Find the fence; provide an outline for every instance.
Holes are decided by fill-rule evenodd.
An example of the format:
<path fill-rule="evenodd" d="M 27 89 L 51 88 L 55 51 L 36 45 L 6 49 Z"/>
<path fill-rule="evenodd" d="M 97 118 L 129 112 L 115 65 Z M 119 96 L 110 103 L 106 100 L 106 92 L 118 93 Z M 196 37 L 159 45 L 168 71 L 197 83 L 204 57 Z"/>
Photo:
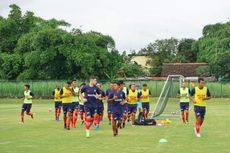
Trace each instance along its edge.
<path fill-rule="evenodd" d="M 48 81 L 10 81 L 0 80 L 0 97 L 2 98 L 6 97 L 11 98 L 16 98 L 22 96 L 23 96 L 23 87 L 25 83 L 29 83 L 31 87 L 31 91 L 37 96 L 35 97 L 50 98 L 51 94 L 57 83 L 61 86 L 65 85 L 65 81 L 56 80 Z M 206 84 L 210 91 L 213 97 L 230 97 L 230 81 L 223 81 L 221 82 L 207 82 Z M 153 97 L 158 97 L 161 91 L 164 84 L 164 81 L 128 81 L 126 82 L 125 82 L 127 87 L 131 82 L 136 84 L 140 86 L 144 83 L 147 83 Z M 176 82 L 172 82 L 172 88 L 170 92 L 170 97 L 175 97 L 179 88 L 178 83 L 178 82 L 174 81 Z M 105 91 L 108 88 L 109 84 L 108 82 L 104 82 L 103 84 L 102 82 L 102 87 Z M 78 84 L 82 83 L 79 80 Z"/>

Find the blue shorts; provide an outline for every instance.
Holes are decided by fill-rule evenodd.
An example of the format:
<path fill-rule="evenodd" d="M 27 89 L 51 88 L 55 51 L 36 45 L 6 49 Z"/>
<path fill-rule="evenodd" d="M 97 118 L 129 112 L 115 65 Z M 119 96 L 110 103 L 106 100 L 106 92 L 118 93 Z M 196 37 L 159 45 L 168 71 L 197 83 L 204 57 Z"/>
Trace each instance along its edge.
<path fill-rule="evenodd" d="M 67 114 L 67 112 L 71 112 L 72 114 L 73 110 L 72 107 L 73 109 L 73 104 L 71 103 L 63 103 L 62 106 L 64 115 L 65 114 Z"/>
<path fill-rule="evenodd" d="M 72 102 L 72 109 L 74 110 L 78 110 L 79 108 L 79 102 Z"/>
<path fill-rule="evenodd" d="M 96 109 L 97 114 L 102 115 L 103 113 L 103 109 L 104 111 L 103 107 L 97 107 L 97 111 Z"/>
<path fill-rule="evenodd" d="M 84 105 L 79 104 L 79 108 L 80 112 L 85 112 L 85 110 Z"/>
<path fill-rule="evenodd" d="M 58 109 L 62 107 L 62 102 L 60 101 L 55 101 L 55 109 Z"/>
<path fill-rule="evenodd" d="M 148 112 L 150 108 L 150 106 L 149 102 L 145 102 L 143 103 L 142 101 L 142 108 L 147 110 Z"/>
<path fill-rule="evenodd" d="M 181 111 L 188 110 L 189 110 L 189 103 L 187 102 L 180 102 L 180 107 Z"/>
<path fill-rule="evenodd" d="M 113 112 L 112 109 L 112 105 L 110 104 L 108 104 L 108 109 L 107 110 L 108 114 L 111 114 Z"/>
<path fill-rule="evenodd" d="M 113 120 L 116 121 L 122 121 L 123 117 L 123 116 L 122 112 L 115 112 L 117 113 L 113 113 L 112 116 Z"/>
<path fill-rule="evenodd" d="M 127 105 L 128 107 L 128 114 L 135 113 L 137 112 L 137 105 L 135 104 L 129 104 Z"/>
<path fill-rule="evenodd" d="M 129 111 L 128 110 L 127 104 L 124 104 L 122 107 L 122 113 L 125 114 Z"/>
<path fill-rule="evenodd" d="M 96 112 L 97 114 L 97 107 L 89 106 L 85 105 L 85 112 L 87 117 L 93 117 Z"/>
<path fill-rule="evenodd" d="M 204 119 L 206 111 L 206 107 L 202 106 L 194 106 L 194 109 L 196 117 L 200 117 L 199 116 L 203 119 Z"/>
<path fill-rule="evenodd" d="M 33 104 L 23 104 L 21 109 L 22 109 L 23 112 L 27 111 L 25 112 L 29 113 L 30 112 L 32 105 Z"/>

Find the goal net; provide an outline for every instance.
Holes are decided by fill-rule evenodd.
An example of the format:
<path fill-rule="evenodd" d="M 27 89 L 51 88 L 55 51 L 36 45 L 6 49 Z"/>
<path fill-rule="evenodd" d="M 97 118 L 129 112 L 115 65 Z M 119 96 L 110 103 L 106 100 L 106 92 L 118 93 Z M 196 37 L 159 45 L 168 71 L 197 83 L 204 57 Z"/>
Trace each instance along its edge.
<path fill-rule="evenodd" d="M 181 75 L 169 75 L 166 80 L 159 96 L 156 104 L 153 113 L 151 113 L 151 118 L 167 117 L 172 116 L 178 116 L 179 114 L 179 106 L 177 100 L 176 98 L 175 100 L 176 94 L 177 92 L 180 87 L 182 82 L 184 81 L 184 77 Z M 167 103 L 171 102 L 170 103 L 170 104 Z"/>

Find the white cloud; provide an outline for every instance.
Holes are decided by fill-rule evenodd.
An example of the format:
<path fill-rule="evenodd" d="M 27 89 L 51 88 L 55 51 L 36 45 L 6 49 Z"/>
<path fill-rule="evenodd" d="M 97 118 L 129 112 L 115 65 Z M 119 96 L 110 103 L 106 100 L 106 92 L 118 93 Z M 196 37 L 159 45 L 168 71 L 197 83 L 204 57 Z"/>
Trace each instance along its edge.
<path fill-rule="evenodd" d="M 218 22 L 225 22 L 229 20 L 230 10 L 230 1 L 226 0 L 146 0 L 64 0 L 4 0 L 0 2 L 0 14 L 6 16 L 9 11 L 8 4 L 15 3 L 21 7 L 23 11 L 30 10 L 34 12 L 38 16 L 48 19 L 52 18 L 63 19 L 70 23 L 75 27 L 79 27 L 83 25 L 82 29 L 85 31 L 94 30 L 110 35 L 115 39 L 118 49 L 122 51 L 124 50 L 139 49 L 146 46 L 149 42 L 153 42 L 155 39 L 159 39 L 172 37 L 181 38 L 185 37 L 192 38 L 196 38 L 201 37 L 202 29 L 205 25 Z"/>

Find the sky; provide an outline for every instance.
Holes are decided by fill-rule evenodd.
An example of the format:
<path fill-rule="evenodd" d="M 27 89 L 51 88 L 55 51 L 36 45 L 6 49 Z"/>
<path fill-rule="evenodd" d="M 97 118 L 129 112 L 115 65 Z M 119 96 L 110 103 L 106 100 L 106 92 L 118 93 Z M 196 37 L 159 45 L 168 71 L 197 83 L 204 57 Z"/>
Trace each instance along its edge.
<path fill-rule="evenodd" d="M 202 30 L 205 25 L 210 24 L 214 24 L 220 22 L 225 22 L 229 21 L 230 15 L 230 0 L 0 0 L 0 15 L 6 17 L 9 12 L 9 5 L 14 3 L 20 6 L 23 12 L 28 10 L 34 12 L 36 16 L 39 16 L 46 19 L 56 18 L 57 19 L 62 19 L 68 22 L 72 25 L 72 28 L 81 28 L 85 32 L 93 30 L 113 37 L 116 43 L 116 47 L 120 52 L 125 51 L 129 52 L 132 50 L 138 50 L 145 47 L 150 43 L 155 41 L 157 39 L 164 39 L 174 37 L 179 39 L 184 38 L 192 38 L 197 39 L 202 36 Z"/>

